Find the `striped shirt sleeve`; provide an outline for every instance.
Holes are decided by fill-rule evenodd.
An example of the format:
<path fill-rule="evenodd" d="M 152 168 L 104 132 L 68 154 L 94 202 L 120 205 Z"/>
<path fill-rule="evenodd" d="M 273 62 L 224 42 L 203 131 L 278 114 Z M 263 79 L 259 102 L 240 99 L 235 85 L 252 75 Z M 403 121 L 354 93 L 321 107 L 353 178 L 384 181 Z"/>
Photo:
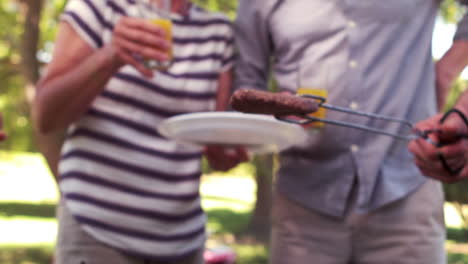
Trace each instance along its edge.
<path fill-rule="evenodd" d="M 106 6 L 106 0 L 69 0 L 65 9 L 61 16 L 61 21 L 68 22 L 84 41 L 86 41 L 92 48 L 97 49 L 103 46 L 102 34 L 104 30 L 105 21 L 102 14 Z"/>

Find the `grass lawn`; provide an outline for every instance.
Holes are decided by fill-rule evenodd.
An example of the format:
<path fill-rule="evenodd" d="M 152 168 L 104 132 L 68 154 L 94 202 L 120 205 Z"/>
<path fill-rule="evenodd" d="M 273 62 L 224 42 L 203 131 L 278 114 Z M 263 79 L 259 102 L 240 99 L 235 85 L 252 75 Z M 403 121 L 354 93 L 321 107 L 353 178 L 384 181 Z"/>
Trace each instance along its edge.
<path fill-rule="evenodd" d="M 58 195 L 53 178 L 45 166 L 42 158 L 36 154 L 11 154 L 4 152 L 0 152 L 0 264 L 48 264 L 52 253 L 56 232 L 57 224 L 55 220 L 55 206 Z M 203 206 L 209 217 L 208 230 L 217 235 L 206 243 L 210 246 L 216 245 L 222 241 L 235 249 L 239 258 L 238 264 L 267 264 L 267 250 L 264 246 L 254 243 L 239 242 L 234 235 L 243 229 L 248 222 L 255 199 L 255 184 L 250 176 L 252 168 L 248 165 L 242 165 L 226 174 L 220 175 L 204 175 L 201 189 L 203 200 Z M 468 239 L 460 228 L 461 221 L 452 207 L 447 203 L 446 210 L 446 219 L 448 231 L 447 249 L 449 253 L 449 264 L 455 264 L 468 263 Z"/>

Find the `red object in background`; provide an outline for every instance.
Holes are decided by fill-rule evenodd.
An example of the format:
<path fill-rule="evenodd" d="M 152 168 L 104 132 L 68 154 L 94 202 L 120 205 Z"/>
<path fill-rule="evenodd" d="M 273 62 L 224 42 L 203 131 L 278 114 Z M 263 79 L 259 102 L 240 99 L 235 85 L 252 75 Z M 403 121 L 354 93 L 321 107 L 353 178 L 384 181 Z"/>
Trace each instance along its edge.
<path fill-rule="evenodd" d="M 235 252 L 230 248 L 226 246 L 217 246 L 217 247 L 206 249 L 204 252 L 204 259 L 206 264 L 235 264 L 236 260 L 237 257 Z"/>
<path fill-rule="evenodd" d="M 1 113 L 0 114 L 0 142 L 6 139 L 6 137 L 7 137 L 5 132 L 3 130 L 3 117 Z"/>

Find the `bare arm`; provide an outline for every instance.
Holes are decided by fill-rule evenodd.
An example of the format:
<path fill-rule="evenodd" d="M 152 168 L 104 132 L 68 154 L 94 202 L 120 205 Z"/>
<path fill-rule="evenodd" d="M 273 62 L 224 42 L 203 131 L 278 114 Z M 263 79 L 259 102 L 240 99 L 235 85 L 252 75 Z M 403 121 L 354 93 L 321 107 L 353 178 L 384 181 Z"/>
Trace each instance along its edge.
<path fill-rule="evenodd" d="M 447 96 L 454 81 L 460 74 L 468 64 L 468 41 L 464 40 L 455 40 L 450 48 L 444 55 L 436 64 L 436 81 L 438 104 L 438 109 L 442 110 L 445 104 Z"/>
<path fill-rule="evenodd" d="M 97 95 L 101 92 L 112 75 L 121 67 L 126 64 L 130 64 L 146 77 L 151 77 L 153 73 L 147 69 L 139 62 L 135 60 L 132 54 L 139 53 L 145 57 L 160 60 L 168 60 L 164 52 L 169 46 L 164 37 L 164 31 L 160 28 L 145 21 L 134 18 L 122 18 L 115 28 L 112 42 L 97 50 L 93 50 L 74 30 L 68 23 L 62 22 L 57 37 L 53 59 L 49 65 L 45 76 L 40 80 L 33 108 L 33 117 L 39 132 L 44 133 L 64 128 L 79 118 L 88 108 Z"/>
<path fill-rule="evenodd" d="M 248 161 L 248 156 L 246 150 L 242 147 L 229 148 L 225 148 L 221 146 L 207 146 L 204 153 L 209 162 L 211 168 L 222 171 L 226 171 L 234 167 L 242 162 Z M 232 70 L 222 72 L 218 80 L 218 87 L 216 101 L 216 111 L 224 111 L 228 110 L 229 106 L 229 101 L 231 93 L 233 77 L 233 73 Z"/>
<path fill-rule="evenodd" d="M 40 132 L 49 132 L 56 129 L 65 127 L 70 123 L 77 119 L 89 106 L 94 98 L 101 91 L 111 75 L 118 69 L 118 65 L 113 60 L 111 48 L 106 47 L 95 52 L 86 42 L 82 40 L 69 24 L 63 22 L 60 27 L 56 43 L 53 61 L 48 66 L 46 75 L 39 81 L 37 93 L 33 107 L 33 114 Z"/>
<path fill-rule="evenodd" d="M 218 80 L 218 87 L 216 101 L 216 106 L 215 110 L 218 111 L 226 111 L 229 107 L 229 102 L 231 93 L 233 78 L 233 74 L 232 70 L 229 70 L 224 72 L 220 74 L 220 76 Z"/>
<path fill-rule="evenodd" d="M 57 181 L 58 178 L 58 166 L 60 158 L 61 149 L 63 142 L 65 134 L 65 130 L 58 130 L 46 134 L 35 132 L 35 140 L 38 148 L 46 160 L 47 163 L 52 174 Z"/>

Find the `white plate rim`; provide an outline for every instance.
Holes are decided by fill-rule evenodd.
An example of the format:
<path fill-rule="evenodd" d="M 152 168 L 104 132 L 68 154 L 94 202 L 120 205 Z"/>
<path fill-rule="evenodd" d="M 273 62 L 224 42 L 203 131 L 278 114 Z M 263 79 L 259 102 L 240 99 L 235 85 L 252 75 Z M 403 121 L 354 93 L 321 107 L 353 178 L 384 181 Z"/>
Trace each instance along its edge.
<path fill-rule="evenodd" d="M 275 126 L 283 133 L 286 129 L 292 133 L 294 133 L 294 137 L 290 137 L 287 142 L 284 141 L 271 144 L 248 149 L 251 152 L 259 153 L 274 152 L 279 152 L 293 145 L 299 144 L 306 141 L 307 134 L 301 126 L 277 120 L 277 119 L 272 116 L 255 114 L 249 114 L 237 112 L 218 112 L 200 112 L 184 114 L 179 115 L 166 119 L 159 124 L 157 128 L 158 132 L 165 137 L 170 138 L 181 143 L 186 143 L 200 146 L 200 144 L 188 141 L 173 135 L 174 131 L 170 131 L 172 126 L 189 121 L 206 121 L 219 119 L 231 121 L 236 121 L 240 122 L 247 121 L 249 122 L 254 121 L 258 122 L 260 129 L 262 121 L 264 125 Z M 279 131 L 270 131 L 273 133 L 277 133 Z"/>

